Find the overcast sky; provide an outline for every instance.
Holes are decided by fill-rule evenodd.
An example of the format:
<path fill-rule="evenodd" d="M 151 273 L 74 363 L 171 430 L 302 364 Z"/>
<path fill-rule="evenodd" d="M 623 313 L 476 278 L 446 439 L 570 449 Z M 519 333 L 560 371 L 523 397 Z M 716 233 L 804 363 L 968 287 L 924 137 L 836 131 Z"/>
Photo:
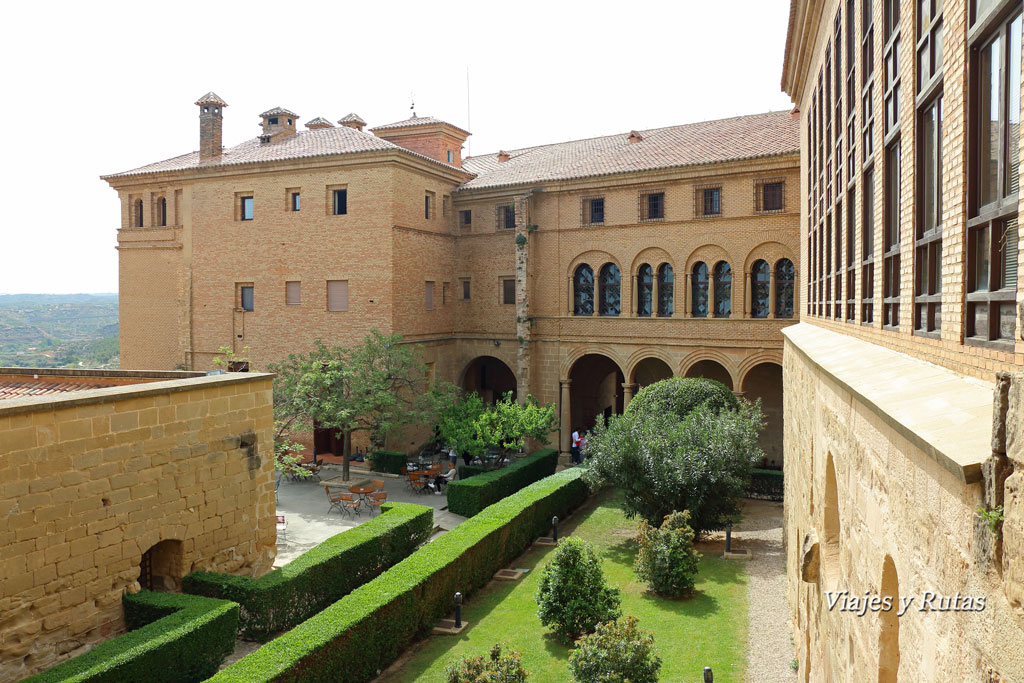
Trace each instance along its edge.
<path fill-rule="evenodd" d="M 3 217 L 0 226 L 0 293 L 117 292 L 116 230 L 120 220 L 116 193 L 99 177 L 198 149 L 198 111 L 192 102 L 211 89 L 227 101 L 223 143 L 230 147 L 259 133 L 258 113 L 278 105 L 300 114 L 299 125 L 319 115 L 334 121 L 354 111 L 372 126 L 408 118 L 412 94 L 417 115 L 439 117 L 472 131 L 468 151 L 479 153 L 792 107 L 779 87 L 790 0 L 579 2 L 360 2 L 207 2 L 56 3 L 18 2 L 7 6 L 0 37 L 3 72 L 3 119 L 8 131 L 3 147 Z M 470 110 L 467 114 L 467 68 Z"/>

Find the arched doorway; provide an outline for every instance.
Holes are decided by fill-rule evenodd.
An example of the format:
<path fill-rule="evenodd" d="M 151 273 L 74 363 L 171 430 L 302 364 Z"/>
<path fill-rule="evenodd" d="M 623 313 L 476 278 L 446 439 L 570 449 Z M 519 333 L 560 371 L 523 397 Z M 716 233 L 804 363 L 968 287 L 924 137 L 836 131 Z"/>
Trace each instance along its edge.
<path fill-rule="evenodd" d="M 500 398 L 507 392 L 511 391 L 515 400 L 517 392 L 517 383 L 514 373 L 503 361 L 491 356 L 480 356 L 470 362 L 463 374 L 462 383 L 462 388 L 468 392 L 476 392 L 485 403 L 493 403 Z"/>
<path fill-rule="evenodd" d="M 617 363 L 606 356 L 595 354 L 587 354 L 578 359 L 573 365 L 569 374 L 571 381 L 571 425 L 562 425 L 568 429 L 590 430 L 599 420 L 614 414 L 621 414 L 623 409 L 623 396 L 622 387 L 624 376 Z"/>
<path fill-rule="evenodd" d="M 759 444 L 765 454 L 766 464 L 770 467 L 781 467 L 783 463 L 783 400 L 782 367 L 775 363 L 768 362 L 758 364 L 749 370 L 743 380 L 742 388 L 745 398 L 751 401 L 761 398 L 761 406 L 765 421 L 765 426 L 759 437 Z"/>
<path fill-rule="evenodd" d="M 884 602 L 887 598 L 891 601 L 892 609 L 880 611 L 879 654 L 878 683 L 895 683 L 898 679 L 898 672 L 900 659 L 899 638 L 899 621 L 898 612 L 900 608 L 899 600 L 898 576 L 892 557 L 887 555 L 884 560 L 881 580 L 880 595 Z"/>
<path fill-rule="evenodd" d="M 143 588 L 156 591 L 181 591 L 181 579 L 184 575 L 183 556 L 183 545 L 181 540 L 164 540 L 156 544 L 143 553 L 140 562 L 139 584 Z"/>
<path fill-rule="evenodd" d="M 642 360 L 636 365 L 633 371 L 632 383 L 637 385 L 636 390 L 637 390 L 661 380 L 670 378 L 674 375 L 669 365 L 659 358 L 650 357 Z"/>
<path fill-rule="evenodd" d="M 685 377 L 701 377 L 716 380 L 727 386 L 731 390 L 733 390 L 733 385 L 730 373 L 718 362 L 711 360 L 703 360 L 696 363 L 687 370 Z"/>

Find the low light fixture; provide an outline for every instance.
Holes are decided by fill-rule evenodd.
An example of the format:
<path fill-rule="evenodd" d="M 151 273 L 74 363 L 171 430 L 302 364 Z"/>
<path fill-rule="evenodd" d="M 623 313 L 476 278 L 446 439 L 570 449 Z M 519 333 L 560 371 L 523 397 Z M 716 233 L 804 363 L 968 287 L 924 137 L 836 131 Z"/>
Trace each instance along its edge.
<path fill-rule="evenodd" d="M 495 347 L 499 347 L 500 346 L 500 342 L 498 339 L 494 339 L 493 342 Z"/>

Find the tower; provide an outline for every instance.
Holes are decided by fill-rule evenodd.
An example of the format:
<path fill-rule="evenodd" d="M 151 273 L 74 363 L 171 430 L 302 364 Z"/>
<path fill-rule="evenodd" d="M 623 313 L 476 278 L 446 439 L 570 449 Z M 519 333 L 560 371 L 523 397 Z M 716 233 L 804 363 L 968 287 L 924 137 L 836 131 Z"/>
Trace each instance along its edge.
<path fill-rule="evenodd" d="M 209 161 L 218 159 L 222 152 L 222 128 L 223 118 L 222 109 L 229 105 L 211 90 L 194 103 L 200 107 L 200 161 Z"/>

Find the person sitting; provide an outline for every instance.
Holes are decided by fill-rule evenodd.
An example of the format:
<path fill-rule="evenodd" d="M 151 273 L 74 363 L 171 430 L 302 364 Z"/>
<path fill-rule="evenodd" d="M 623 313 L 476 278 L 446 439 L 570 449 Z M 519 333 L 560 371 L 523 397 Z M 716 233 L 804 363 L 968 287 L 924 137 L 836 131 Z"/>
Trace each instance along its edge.
<path fill-rule="evenodd" d="M 442 488 L 446 486 L 446 484 L 454 480 L 457 473 L 456 468 L 450 468 L 447 473 L 442 474 L 438 473 L 433 482 L 428 482 L 430 488 L 434 489 L 435 495 L 442 495 Z"/>

